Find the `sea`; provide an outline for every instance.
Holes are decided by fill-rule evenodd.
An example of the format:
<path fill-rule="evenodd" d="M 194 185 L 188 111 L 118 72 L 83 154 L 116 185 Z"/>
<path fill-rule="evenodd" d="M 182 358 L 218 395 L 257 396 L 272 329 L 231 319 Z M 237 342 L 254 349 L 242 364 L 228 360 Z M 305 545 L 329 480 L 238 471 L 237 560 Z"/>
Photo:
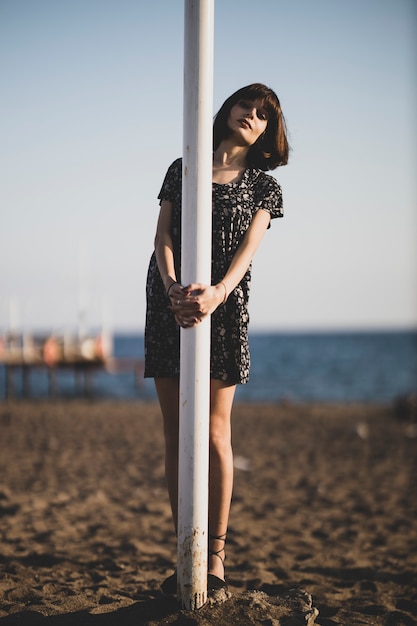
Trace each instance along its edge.
<path fill-rule="evenodd" d="M 250 336 L 251 362 L 251 374 L 249 383 L 237 386 L 236 400 L 242 402 L 293 402 L 390 403 L 402 397 L 417 393 L 417 330 L 406 331 L 320 332 L 253 332 Z M 136 375 L 132 370 L 109 373 L 103 370 L 94 373 L 91 383 L 91 393 L 95 398 L 151 401 L 156 399 L 153 381 Z M 139 334 L 115 334 L 114 339 L 114 357 L 122 359 L 143 359 L 143 336 Z M 75 397 L 82 393 L 71 371 L 59 371 L 57 378 L 57 394 L 63 397 Z M 30 390 L 32 398 L 48 397 L 48 376 L 40 369 L 32 372 L 30 378 Z M 0 366 L 0 398 L 5 396 L 5 368 Z M 17 379 L 15 385 L 17 398 L 23 393 L 23 384 Z"/>

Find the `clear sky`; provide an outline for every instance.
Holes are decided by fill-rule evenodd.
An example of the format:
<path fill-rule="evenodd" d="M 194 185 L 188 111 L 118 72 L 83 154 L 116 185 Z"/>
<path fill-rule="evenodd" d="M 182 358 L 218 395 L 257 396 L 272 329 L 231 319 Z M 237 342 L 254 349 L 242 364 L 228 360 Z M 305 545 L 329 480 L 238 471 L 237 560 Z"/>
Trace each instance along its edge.
<path fill-rule="evenodd" d="M 99 326 L 104 316 L 118 330 L 143 331 L 145 307 L 144 288 L 158 212 L 157 196 L 167 167 L 182 152 L 183 29 L 183 0 L 143 2 L 136 0 L 0 0 L 0 59 L 1 69 L 0 130 L 1 183 L 0 188 L 0 332 L 13 323 L 27 330 L 44 328 L 56 331 L 76 327 L 80 300 L 92 327 Z M 214 111 L 236 89 L 252 82 L 264 82 L 278 92 L 289 129 L 292 153 L 289 165 L 273 172 L 283 186 L 285 218 L 274 221 L 255 259 L 250 309 L 252 329 L 333 329 L 403 327 L 417 326 L 417 260 L 416 45 L 417 3 L 413 0 L 265 0 L 259 3 L 242 0 L 217 0 L 215 7 Z"/>

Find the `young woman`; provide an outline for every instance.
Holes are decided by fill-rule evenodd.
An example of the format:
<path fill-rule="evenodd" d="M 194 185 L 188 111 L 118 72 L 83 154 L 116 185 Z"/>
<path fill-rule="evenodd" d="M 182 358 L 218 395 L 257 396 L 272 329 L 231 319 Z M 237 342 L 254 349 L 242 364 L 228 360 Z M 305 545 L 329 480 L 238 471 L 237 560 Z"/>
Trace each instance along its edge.
<path fill-rule="evenodd" d="M 150 262 L 147 280 L 147 310 L 145 336 L 145 377 L 154 377 L 163 418 L 165 442 L 165 466 L 168 489 L 175 527 L 177 523 L 179 398 L 179 327 L 187 329 L 201 322 L 206 316 L 211 315 L 210 399 L 209 484 L 209 544 L 208 591 L 226 587 L 224 571 L 225 546 L 233 483 L 233 459 L 231 441 L 231 413 L 236 385 L 246 383 L 249 377 L 250 359 L 248 341 L 248 305 L 252 258 L 270 224 L 270 219 L 283 216 L 281 188 L 273 177 L 263 172 L 287 163 L 289 150 L 285 122 L 278 97 L 272 90 L 261 84 L 253 84 L 239 90 L 227 99 L 215 118 L 213 131 L 212 262 L 212 279 L 210 285 L 198 284 L 182 285 L 180 272 L 181 262 L 181 209 L 182 163 L 180 158 L 169 167 L 159 195 L 160 211 L 155 240 L 155 249 Z M 163 592 L 176 593 L 176 575 L 172 574 L 162 585 Z"/>

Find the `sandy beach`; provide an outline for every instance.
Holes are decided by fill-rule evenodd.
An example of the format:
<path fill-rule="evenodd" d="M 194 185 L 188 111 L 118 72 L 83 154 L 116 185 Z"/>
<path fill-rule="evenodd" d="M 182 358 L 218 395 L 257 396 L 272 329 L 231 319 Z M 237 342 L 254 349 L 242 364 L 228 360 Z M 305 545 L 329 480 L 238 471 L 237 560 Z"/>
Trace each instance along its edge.
<path fill-rule="evenodd" d="M 0 404 L 0 504 L 1 526 L 0 565 L 0 624 L 91 625 L 200 625 L 205 626 L 318 624 L 322 626 L 368 624 L 386 626 L 417 624 L 417 424 L 385 406 L 279 404 L 275 405 L 237 405 L 234 410 L 235 486 L 227 546 L 226 574 L 230 594 L 224 601 L 193 612 L 181 611 L 176 602 L 162 598 L 158 585 L 174 570 L 176 546 L 165 487 L 161 422 L 158 406 L 152 403 L 54 400 Z"/>

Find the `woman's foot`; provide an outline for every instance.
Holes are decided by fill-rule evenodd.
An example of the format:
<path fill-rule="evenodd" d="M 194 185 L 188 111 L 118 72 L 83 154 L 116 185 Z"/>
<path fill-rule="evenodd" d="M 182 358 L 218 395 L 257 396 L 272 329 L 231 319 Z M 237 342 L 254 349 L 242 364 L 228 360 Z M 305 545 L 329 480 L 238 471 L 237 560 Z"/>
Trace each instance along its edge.
<path fill-rule="evenodd" d="M 225 558 L 225 551 L 226 533 L 219 536 L 210 536 L 209 540 L 208 567 L 208 574 L 207 581 L 208 593 L 228 588 L 225 580 L 224 564 Z M 172 575 L 165 579 L 161 585 L 161 590 L 164 595 L 169 596 L 175 596 L 177 593 L 177 574 L 175 571 Z"/>
<path fill-rule="evenodd" d="M 175 571 L 172 575 L 165 579 L 161 585 L 161 590 L 164 596 L 175 596 L 177 593 L 177 574 Z"/>
<path fill-rule="evenodd" d="M 208 579 L 208 592 L 228 588 L 225 579 L 224 565 L 225 557 L 225 551 L 226 533 L 219 536 L 209 536 L 209 548 Z"/>

